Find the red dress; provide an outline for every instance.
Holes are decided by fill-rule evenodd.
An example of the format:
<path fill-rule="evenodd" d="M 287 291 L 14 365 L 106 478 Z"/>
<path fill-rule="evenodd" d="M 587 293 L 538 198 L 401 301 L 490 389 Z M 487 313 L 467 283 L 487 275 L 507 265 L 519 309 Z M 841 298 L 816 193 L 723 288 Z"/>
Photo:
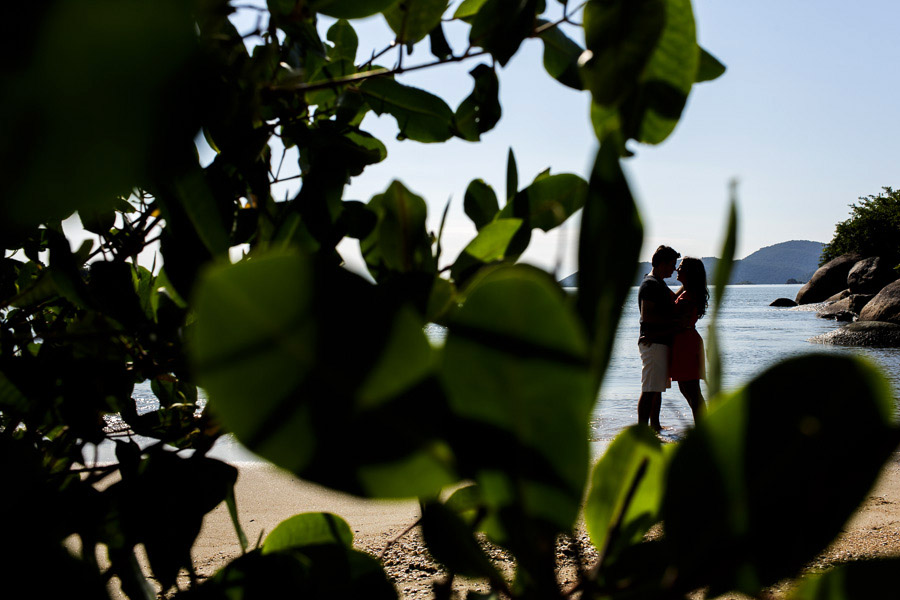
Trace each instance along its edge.
<path fill-rule="evenodd" d="M 688 328 L 679 332 L 674 336 L 670 356 L 670 378 L 675 381 L 685 381 L 706 379 L 704 342 L 695 327 L 697 319 L 697 302 L 686 290 L 675 299 L 676 315 L 688 316 Z"/>

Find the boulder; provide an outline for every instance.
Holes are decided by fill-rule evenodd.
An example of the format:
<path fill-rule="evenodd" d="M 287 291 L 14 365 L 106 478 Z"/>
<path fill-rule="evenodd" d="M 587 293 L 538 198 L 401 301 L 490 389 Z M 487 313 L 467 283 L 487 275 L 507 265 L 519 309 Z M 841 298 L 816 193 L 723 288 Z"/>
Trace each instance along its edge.
<path fill-rule="evenodd" d="M 893 269 L 893 265 L 889 265 L 879 257 L 869 257 L 857 262 L 850 270 L 847 277 L 847 283 L 851 292 L 857 294 L 875 294 L 888 284 L 899 278 Z"/>
<path fill-rule="evenodd" d="M 848 297 L 849 303 L 849 309 L 850 311 L 859 315 L 864 307 L 874 298 L 874 294 L 853 294 Z"/>
<path fill-rule="evenodd" d="M 827 303 L 817 311 L 816 316 L 820 318 L 832 319 L 840 321 L 853 321 L 856 315 L 851 311 L 850 307 L 851 299 L 848 297 L 841 300 Z"/>
<path fill-rule="evenodd" d="M 888 347 L 893 348 L 900 347 L 900 324 L 877 321 L 858 321 L 843 326 L 833 331 L 811 338 L 810 342 L 843 346 Z"/>
<path fill-rule="evenodd" d="M 835 294 L 831 296 L 824 301 L 828 302 L 836 302 L 842 300 L 850 295 L 851 293 L 849 289 L 844 289 L 844 290 Z"/>
<path fill-rule="evenodd" d="M 863 308 L 858 318 L 862 321 L 882 321 L 900 324 L 900 280 L 897 280 L 881 289 Z"/>
<path fill-rule="evenodd" d="M 798 305 L 795 301 L 788 298 L 778 298 L 772 302 L 769 306 L 776 307 L 793 307 Z"/>
<path fill-rule="evenodd" d="M 856 253 L 852 253 L 837 257 L 819 268 L 812 277 L 799 291 L 796 297 L 796 302 L 801 305 L 824 301 L 847 287 L 847 276 L 851 268 L 864 257 Z"/>

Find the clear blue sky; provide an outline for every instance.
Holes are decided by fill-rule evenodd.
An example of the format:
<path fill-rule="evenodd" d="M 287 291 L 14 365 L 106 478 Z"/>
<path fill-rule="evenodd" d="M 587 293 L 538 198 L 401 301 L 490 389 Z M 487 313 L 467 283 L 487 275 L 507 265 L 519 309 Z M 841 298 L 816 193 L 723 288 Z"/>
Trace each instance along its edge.
<path fill-rule="evenodd" d="M 694 87 L 681 122 L 671 137 L 660 146 L 634 145 L 637 156 L 625 164 L 645 225 L 644 260 L 660 242 L 672 245 L 685 254 L 706 256 L 718 254 L 727 207 L 728 181 L 738 179 L 740 221 L 738 258 L 761 247 L 793 239 L 829 242 L 836 222 L 849 217 L 849 204 L 886 186 L 900 187 L 900 78 L 900 49 L 895 28 L 900 19 L 900 3 L 882 0 L 859 3 L 803 0 L 741 2 L 694 0 L 699 42 L 729 67 L 719 80 Z M 520 183 L 529 181 L 544 168 L 587 176 L 597 147 L 589 122 L 589 97 L 550 80 L 541 65 L 542 44 L 532 39 L 500 73 L 503 119 L 476 144 L 455 140 L 440 145 L 397 141 L 393 118 L 369 115 L 361 126 L 387 143 L 388 159 L 354 180 L 345 197 L 365 200 L 385 190 L 392 179 L 398 179 L 429 202 L 429 225 L 436 231 L 445 202 L 453 200 L 445 233 L 446 263 L 476 232 L 462 211 L 463 192 L 471 179 L 482 178 L 503 193 L 507 150 L 512 147 L 518 159 Z M 402 76 L 397 80 L 438 93 L 454 108 L 472 90 L 468 71 L 479 63 L 476 58 L 460 66 L 447 66 Z M 577 218 L 552 235 L 536 237 L 525 259 L 565 275 L 575 270 Z M 380 16 L 354 23 L 360 37 L 360 58 L 384 46 L 392 37 Z M 426 41 L 406 63 L 430 61 Z M 447 35 L 457 52 L 464 47 L 463 38 L 452 31 Z M 341 247 L 349 263 L 357 262 L 352 242 Z M 390 66 L 394 54 L 379 62 Z"/>

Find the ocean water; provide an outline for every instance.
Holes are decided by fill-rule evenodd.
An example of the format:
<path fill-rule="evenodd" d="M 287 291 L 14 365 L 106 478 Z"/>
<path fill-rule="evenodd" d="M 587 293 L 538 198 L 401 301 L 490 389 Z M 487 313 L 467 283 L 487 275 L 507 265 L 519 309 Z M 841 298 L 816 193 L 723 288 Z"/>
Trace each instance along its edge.
<path fill-rule="evenodd" d="M 815 307 L 777 308 L 768 305 L 778 297 L 795 298 L 800 285 L 746 285 L 727 287 L 719 324 L 724 389 L 734 389 L 749 381 L 756 375 L 782 359 L 812 352 L 852 353 L 865 356 L 881 367 L 893 386 L 895 398 L 900 399 L 900 349 L 872 349 L 839 347 L 808 342 L 810 338 L 835 329 L 840 324 L 815 317 Z M 641 363 L 637 345 L 638 329 L 637 287 L 633 287 L 625 303 L 610 364 L 602 385 L 591 423 L 591 439 L 596 454 L 601 452 L 620 431 L 636 421 L 636 406 L 640 391 Z M 662 435 L 676 441 L 692 424 L 691 411 L 675 385 L 662 395 L 661 424 L 668 428 Z M 225 437 L 217 443 L 211 455 L 233 462 L 258 460 L 230 437 Z M 154 410 L 157 404 L 148 384 L 137 385 L 134 394 L 140 412 Z M 425 332 L 434 345 L 442 344 L 447 331 L 438 326 L 429 324 Z M 709 320 L 708 316 L 697 323 L 698 330 L 706 341 Z M 705 383 L 701 383 L 704 394 L 708 398 Z"/>

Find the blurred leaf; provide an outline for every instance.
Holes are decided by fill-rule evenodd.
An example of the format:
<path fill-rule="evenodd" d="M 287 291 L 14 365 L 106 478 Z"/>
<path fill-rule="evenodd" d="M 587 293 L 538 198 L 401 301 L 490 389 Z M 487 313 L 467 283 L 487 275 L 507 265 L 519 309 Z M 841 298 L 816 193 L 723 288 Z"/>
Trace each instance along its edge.
<path fill-rule="evenodd" d="M 430 48 L 432 55 L 439 59 L 444 60 L 449 58 L 453 55 L 453 51 L 446 39 L 442 24 L 440 23 L 429 32 Z"/>
<path fill-rule="evenodd" d="M 327 34 L 327 38 L 333 45 L 328 52 L 329 58 L 334 61 L 346 61 L 355 62 L 358 44 L 358 38 L 355 31 L 348 21 L 341 19 L 333 24 L 328 30 Z"/>
<path fill-rule="evenodd" d="M 504 218 L 493 221 L 484 226 L 477 235 L 464 249 L 455 262 L 451 270 L 451 277 L 459 283 L 469 278 L 479 267 L 504 259 L 510 244 L 516 233 L 522 226 L 521 219 Z"/>
<path fill-rule="evenodd" d="M 527 226 L 548 231 L 559 226 L 584 205 L 589 186 L 581 177 L 572 174 L 540 175 L 533 183 L 516 195 L 512 202 L 508 203 L 500 213 L 501 218 L 517 217 L 526 219 Z"/>
<path fill-rule="evenodd" d="M 397 35 L 397 43 L 414 44 L 420 41 L 433 30 L 440 25 L 442 15 L 448 6 L 448 0 L 403 0 L 394 4 L 383 12 L 385 19 L 392 30 Z"/>
<path fill-rule="evenodd" d="M 597 387 L 609 362 L 622 307 L 634 279 L 643 235 L 643 229 L 636 206 L 618 160 L 618 147 L 614 140 L 605 140 L 599 151 L 591 174 L 585 207 L 581 219 L 578 254 L 579 264 L 579 287 L 576 306 L 586 331 L 592 342 L 591 362 Z"/>
<path fill-rule="evenodd" d="M 399 130 L 398 139 L 409 139 L 425 143 L 442 142 L 452 137 L 454 114 L 448 105 L 440 98 L 423 90 L 403 85 L 386 78 L 373 78 L 365 81 L 359 87 L 361 93 L 371 108 L 379 115 L 387 113 L 396 119 Z"/>
<path fill-rule="evenodd" d="M 463 0 L 457 8 L 453 16 L 454 19 L 460 19 L 471 23 L 472 18 L 476 15 L 487 0 Z"/>
<path fill-rule="evenodd" d="M 734 262 L 734 257 L 737 241 L 737 182 L 731 181 L 729 212 L 726 228 L 726 234 L 713 278 L 712 314 L 707 336 L 709 350 L 708 355 L 709 371 L 707 380 L 710 397 L 715 398 L 722 389 L 722 376 L 721 353 L 718 336 L 718 321 Z"/>
<path fill-rule="evenodd" d="M 374 15 L 386 10 L 397 2 L 397 0 L 312 0 L 307 4 L 312 10 L 330 17 L 341 19 L 359 19 Z"/>
<path fill-rule="evenodd" d="M 378 280 L 379 269 L 383 267 L 393 271 L 404 273 L 419 271 L 433 272 L 435 268 L 434 260 L 431 251 L 431 242 L 425 229 L 427 213 L 427 206 L 424 199 L 412 193 L 400 181 L 393 181 L 384 193 L 371 197 L 368 207 L 378 215 L 378 221 L 374 231 L 367 237 L 361 241 L 360 247 L 367 264 Z"/>
<path fill-rule="evenodd" d="M 436 560 L 445 566 L 452 573 L 472 577 L 485 577 L 491 580 L 499 579 L 499 575 L 493 565 L 479 545 L 468 526 L 455 512 L 439 502 L 430 502 L 425 504 L 422 513 L 422 534 L 429 551 Z"/>
<path fill-rule="evenodd" d="M 830 600 L 884 597 L 888 590 L 896 588 L 897 574 L 900 570 L 900 559 L 890 558 L 864 561 L 856 561 L 838 565 L 823 573 L 810 575 L 803 578 L 798 585 L 788 596 L 789 600 Z"/>
<path fill-rule="evenodd" d="M 584 513 L 585 523 L 593 544 L 605 558 L 613 556 L 623 547 L 640 542 L 651 526 L 658 522 L 664 488 L 665 460 L 660 441 L 646 426 L 636 425 L 628 428 L 618 435 L 594 467 Z"/>
<path fill-rule="evenodd" d="M 511 201 L 514 198 L 518 191 L 518 174 L 516 160 L 512 148 L 510 148 L 508 154 L 506 180 L 506 196 L 507 202 Z"/>
<path fill-rule="evenodd" d="M 697 73 L 695 78 L 695 82 L 701 82 L 710 81 L 716 79 L 725 73 L 726 67 L 717 58 L 701 47 L 699 62 Z"/>
<path fill-rule="evenodd" d="M 477 230 L 480 230 L 492 221 L 499 211 L 499 207 L 497 197 L 492 187 L 479 178 L 470 182 L 466 190 L 464 198 L 464 209 L 466 214 L 473 222 Z"/>
<path fill-rule="evenodd" d="M 540 37 L 544 44 L 543 65 L 549 75 L 564 85 L 577 90 L 583 90 L 583 85 L 578 67 L 578 61 L 585 50 L 567 36 L 558 25 L 547 28 L 541 32 Z M 544 26 L 550 23 L 543 19 L 537 19 L 537 26 Z"/>
<path fill-rule="evenodd" d="M 663 33 L 666 20 L 666 5 L 669 0 L 616 0 L 612 2 L 595 1 L 586 3 L 583 18 L 586 48 L 592 53 L 582 67 L 582 76 L 587 88 L 591 91 L 594 103 L 605 106 L 617 106 L 630 93 L 650 59 Z"/>
<path fill-rule="evenodd" d="M 88 209 L 79 211 L 79 217 L 85 230 L 100 235 L 108 234 L 110 229 L 114 226 L 116 218 L 116 211 L 112 209 L 107 210 L 93 211 Z"/>
<path fill-rule="evenodd" d="M 893 395 L 883 375 L 865 361 L 849 355 L 823 354 L 788 359 L 762 373 L 741 389 L 715 405 L 678 448 L 670 464 L 663 510 L 667 542 L 671 543 L 678 570 L 690 589 L 708 584 L 712 595 L 730 589 L 752 594 L 782 578 L 792 576 L 831 542 L 870 490 L 884 463 L 900 442 L 893 420 Z"/>
<path fill-rule="evenodd" d="M 455 305 L 455 298 L 456 290 L 454 284 L 447 280 L 440 277 L 435 277 L 434 282 L 429 298 L 425 317 L 427 322 L 434 322 L 439 323 L 443 321 L 449 311 L 451 311 Z"/>
<path fill-rule="evenodd" d="M 452 511 L 465 521 L 471 525 L 477 515 L 477 513 L 484 503 L 479 487 L 475 484 L 468 484 L 454 491 L 444 504 L 446 508 Z"/>
<path fill-rule="evenodd" d="M 335 544 L 350 549 L 353 543 L 353 534 L 348 524 L 339 516 L 329 513 L 305 513 L 296 515 L 279 523 L 266 538 L 262 546 L 262 551 L 264 555 L 289 549 L 328 544 Z"/>
<path fill-rule="evenodd" d="M 505 66 L 518 49 L 522 42 L 533 33 L 540 0 L 487 0 L 480 7 L 472 19 L 472 24 L 469 36 L 471 45 L 480 47 L 491 53 L 501 66 Z M 467 12 L 472 8 L 467 7 Z"/>
<path fill-rule="evenodd" d="M 468 141 L 479 141 L 482 134 L 494 128 L 501 116 L 501 108 L 498 97 L 499 93 L 499 83 L 495 70 L 484 64 L 479 64 L 470 73 L 475 82 L 474 90 L 458 107 L 455 117 L 459 136 Z"/>
<path fill-rule="evenodd" d="M 473 431 L 483 428 L 494 433 L 483 436 L 467 436 L 455 450 L 480 487 L 486 505 L 500 517 L 514 519 L 504 522 L 504 535 L 524 545 L 533 531 L 530 526 L 570 529 L 579 510 L 588 467 L 587 419 L 593 400 L 585 359 L 586 345 L 576 318 L 569 312 L 564 294 L 546 273 L 526 266 L 499 267 L 473 283 L 465 303 L 451 321 L 444 348 L 442 377 L 454 413 Z M 530 524 L 527 528 L 513 523 L 517 513 Z"/>

